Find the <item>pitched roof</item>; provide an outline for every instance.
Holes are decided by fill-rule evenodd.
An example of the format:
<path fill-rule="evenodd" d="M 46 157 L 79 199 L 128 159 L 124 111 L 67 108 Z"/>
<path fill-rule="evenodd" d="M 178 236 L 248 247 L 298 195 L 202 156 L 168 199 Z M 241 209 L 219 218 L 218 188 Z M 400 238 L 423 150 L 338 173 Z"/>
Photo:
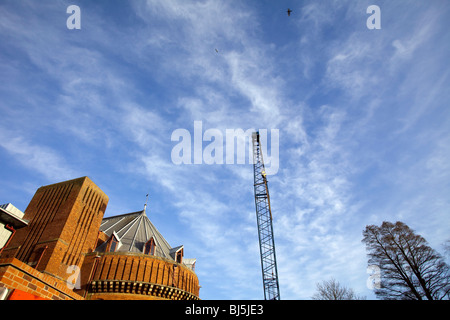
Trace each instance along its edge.
<path fill-rule="evenodd" d="M 172 253 L 173 248 L 169 244 L 149 219 L 144 210 L 126 214 L 103 218 L 100 228 L 100 231 L 102 231 L 110 237 L 114 232 L 119 241 L 119 245 L 116 251 L 123 252 L 134 252 L 143 253 L 145 245 L 152 237 L 156 243 L 155 256 L 157 256 L 174 260 L 175 258 Z M 106 245 L 106 241 L 95 250 L 99 252 L 105 251 Z"/>

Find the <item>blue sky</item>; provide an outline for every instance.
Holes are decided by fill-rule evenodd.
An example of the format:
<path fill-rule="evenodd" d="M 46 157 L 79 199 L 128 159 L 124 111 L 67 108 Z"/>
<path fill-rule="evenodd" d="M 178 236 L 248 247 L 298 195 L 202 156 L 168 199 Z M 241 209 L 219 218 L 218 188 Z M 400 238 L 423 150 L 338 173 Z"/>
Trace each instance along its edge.
<path fill-rule="evenodd" d="M 369 276 L 362 232 L 366 225 L 401 220 L 422 235 L 440 252 L 450 233 L 450 68 L 450 5 L 449 1 L 253 1 L 171 1 L 167 0 L 105 1 L 0 1 L 0 203 L 10 202 L 23 211 L 39 186 L 87 175 L 110 197 L 105 216 L 142 210 L 146 193 L 150 193 L 148 216 L 173 247 L 184 243 L 186 258 L 196 257 L 201 299 L 263 299 L 251 164 L 173 164 L 171 133 L 180 128 L 194 134 L 194 121 L 202 121 L 204 129 L 279 129 L 279 171 L 269 178 L 281 295 L 281 299 L 308 299 L 315 293 L 315 284 L 332 277 L 370 299 L 375 295 L 365 284 Z M 81 8 L 81 30 L 68 30 L 66 7 L 74 4 Z M 371 30 L 366 27 L 368 5 L 377 4 L 381 11 L 381 30 Z M 293 11 L 289 18 L 285 12 L 289 6 Z"/>

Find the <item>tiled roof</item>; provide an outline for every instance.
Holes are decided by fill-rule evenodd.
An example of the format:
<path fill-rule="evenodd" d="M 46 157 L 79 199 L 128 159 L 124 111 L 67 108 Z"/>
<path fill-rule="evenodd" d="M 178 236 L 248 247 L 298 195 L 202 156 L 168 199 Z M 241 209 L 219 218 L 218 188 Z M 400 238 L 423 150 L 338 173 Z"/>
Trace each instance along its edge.
<path fill-rule="evenodd" d="M 115 251 L 124 252 L 134 252 L 143 253 L 145 244 L 153 237 L 156 245 L 155 255 L 165 258 L 171 258 L 170 253 L 171 246 L 169 244 L 148 218 L 144 210 L 141 211 L 115 216 L 104 218 L 99 230 L 110 236 L 115 232 L 119 239 L 119 246 Z M 105 249 L 100 246 L 97 251 L 102 251 Z"/>
<path fill-rule="evenodd" d="M 118 252 L 131 252 L 144 253 L 145 244 L 153 237 L 155 244 L 155 250 L 154 255 L 176 261 L 176 252 L 183 249 L 183 245 L 172 248 L 170 245 L 152 223 L 147 216 L 144 210 L 126 214 L 103 218 L 100 228 L 100 231 L 104 232 L 108 237 L 115 236 L 119 241 L 119 245 L 115 251 Z M 107 242 L 105 242 L 95 249 L 98 252 L 103 252 L 106 250 Z M 187 259 L 188 264 L 184 264 L 192 269 L 191 263 L 195 263 L 195 259 Z"/>

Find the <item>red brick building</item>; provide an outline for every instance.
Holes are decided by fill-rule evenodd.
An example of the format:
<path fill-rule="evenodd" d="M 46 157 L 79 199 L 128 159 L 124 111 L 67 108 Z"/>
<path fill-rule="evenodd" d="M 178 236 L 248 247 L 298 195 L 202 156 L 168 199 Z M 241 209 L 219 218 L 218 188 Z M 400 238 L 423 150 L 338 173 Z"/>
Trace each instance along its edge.
<path fill-rule="evenodd" d="M 0 298 L 13 299 L 58 299 L 73 300 L 96 299 L 198 299 L 199 293 L 198 279 L 194 271 L 196 259 L 183 259 L 184 247 L 180 246 L 172 248 L 147 217 L 145 210 L 118 216 L 103 218 L 108 201 L 106 194 L 87 177 L 80 178 L 39 188 L 25 211 L 23 219 L 28 222 L 26 226 L 18 230 L 2 250 L 0 257 Z"/>

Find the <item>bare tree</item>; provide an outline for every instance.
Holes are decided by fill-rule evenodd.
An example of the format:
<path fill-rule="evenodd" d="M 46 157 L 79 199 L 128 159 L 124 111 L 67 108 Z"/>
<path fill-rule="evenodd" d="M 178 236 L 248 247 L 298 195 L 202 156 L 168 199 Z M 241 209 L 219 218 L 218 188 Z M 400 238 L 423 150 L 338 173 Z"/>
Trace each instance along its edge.
<path fill-rule="evenodd" d="M 353 289 L 343 286 L 333 278 L 327 281 L 323 281 L 322 284 L 318 283 L 316 284 L 317 288 L 317 291 L 312 297 L 313 300 L 365 300 L 365 297 L 359 296 L 354 293 Z"/>
<path fill-rule="evenodd" d="M 373 225 L 367 226 L 363 233 L 363 241 L 366 245 L 369 259 L 369 265 L 378 265 L 381 272 L 381 279 L 380 288 L 374 290 L 378 297 L 385 299 L 432 300 L 449 299 L 450 291 L 449 267 L 435 250 L 431 248 L 423 237 L 414 233 L 407 225 L 401 222 L 392 223 L 384 221 L 380 227 Z"/>

